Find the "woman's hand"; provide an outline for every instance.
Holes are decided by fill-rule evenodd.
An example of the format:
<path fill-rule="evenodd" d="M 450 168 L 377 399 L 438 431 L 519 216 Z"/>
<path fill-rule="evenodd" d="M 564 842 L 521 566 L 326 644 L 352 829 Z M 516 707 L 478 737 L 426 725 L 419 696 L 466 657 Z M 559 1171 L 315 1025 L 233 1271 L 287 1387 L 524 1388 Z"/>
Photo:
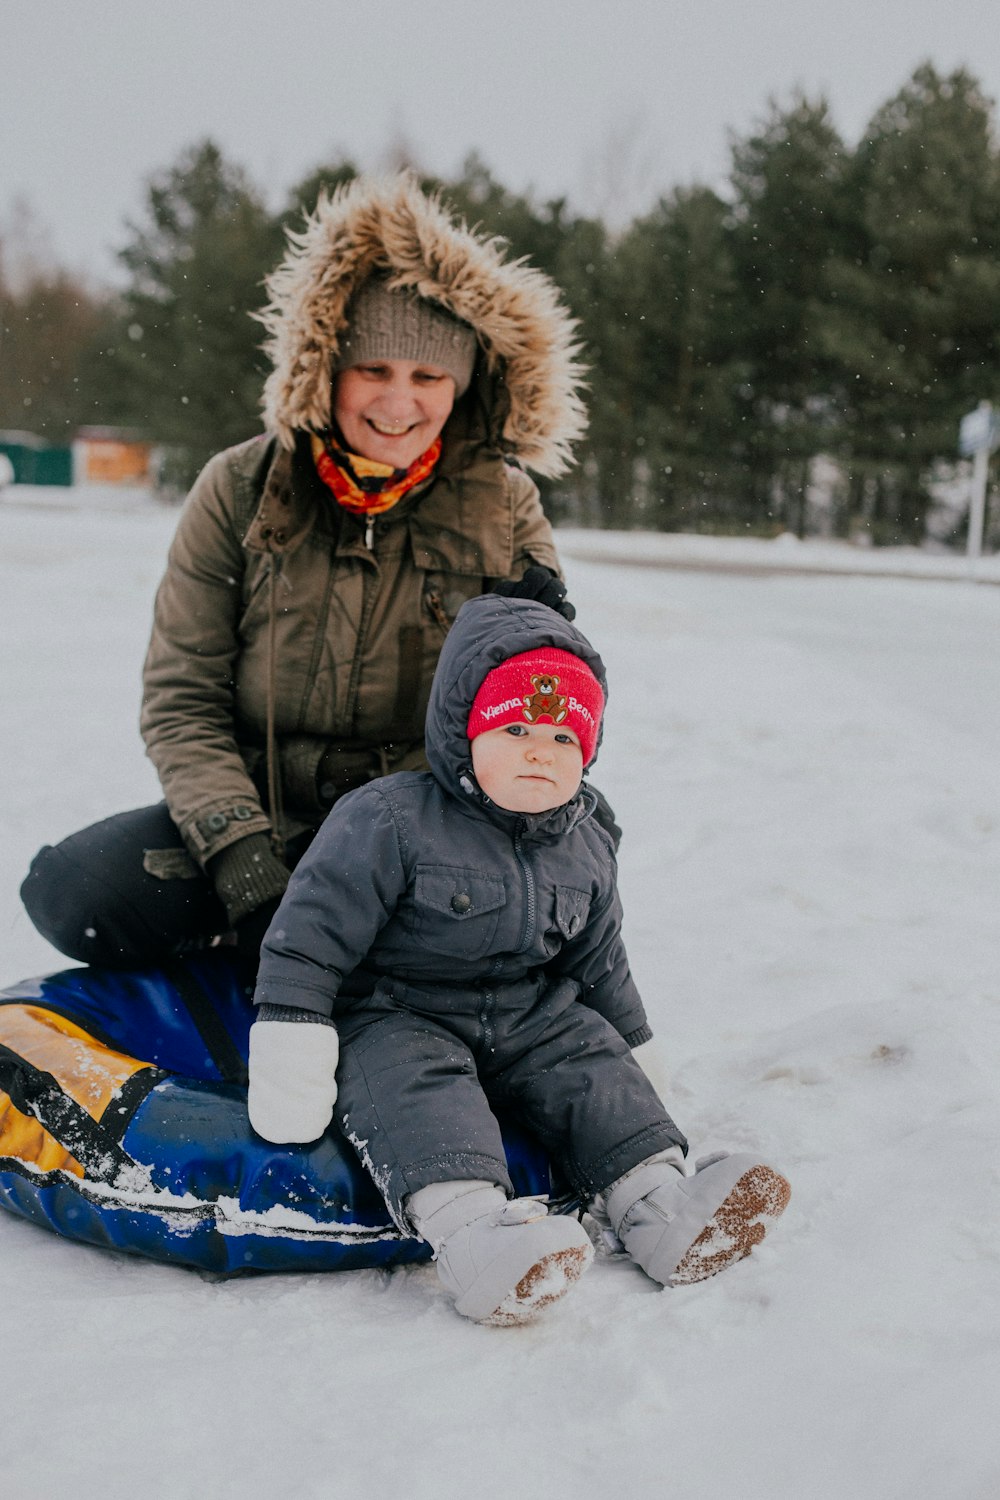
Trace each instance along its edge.
<path fill-rule="evenodd" d="M 519 581 L 505 580 L 495 586 L 494 592 L 502 596 L 536 600 L 558 612 L 568 621 L 572 621 L 576 615 L 575 607 L 566 599 L 567 588 L 561 579 L 549 569 L 540 565 L 534 565 L 528 569 Z"/>

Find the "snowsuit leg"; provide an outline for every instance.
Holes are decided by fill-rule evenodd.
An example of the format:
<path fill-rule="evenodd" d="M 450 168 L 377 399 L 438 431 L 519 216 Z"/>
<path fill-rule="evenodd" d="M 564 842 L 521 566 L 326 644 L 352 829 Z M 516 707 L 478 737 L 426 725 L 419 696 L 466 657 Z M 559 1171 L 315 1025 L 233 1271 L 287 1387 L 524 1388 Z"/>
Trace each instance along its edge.
<path fill-rule="evenodd" d="M 480 1060 L 481 1079 L 490 1102 L 515 1114 L 557 1161 L 571 1186 L 586 1202 L 647 1157 L 675 1145 L 686 1150 L 687 1143 L 622 1037 L 608 1021 L 575 998 L 578 986 L 565 980 L 550 986 L 527 1015 L 506 1015 L 500 991 L 494 1049 Z"/>
<path fill-rule="evenodd" d="M 39 851 L 21 887 L 21 898 L 35 927 L 57 950 L 82 963 L 113 967 L 127 967 L 165 960 L 228 928 L 227 917 L 210 881 L 187 856 L 179 833 L 163 803 L 111 816 Z M 183 878 L 166 878 L 149 872 L 144 863 L 148 851 L 172 854 Z"/>
<path fill-rule="evenodd" d="M 419 1189 L 441 1181 L 477 1180 L 493 1183 L 513 1196 L 500 1129 L 478 1078 L 475 1058 L 467 1042 L 445 1025 L 398 1008 L 374 1017 L 354 1014 L 338 1020 L 341 1042 L 335 1117 L 382 1194 L 397 1226 L 412 1233 L 404 1211 L 404 1200 Z"/>
<path fill-rule="evenodd" d="M 409 1194 L 440 1181 L 483 1180 L 513 1193 L 493 1105 L 510 1110 L 544 1145 L 576 1191 L 588 1199 L 658 1150 L 687 1144 L 617 1030 L 578 1000 L 576 983 L 527 980 L 497 987 L 421 989 L 395 981 L 383 981 L 372 996 L 336 1018 L 341 1040 L 337 1118 L 385 1199 L 396 1223 L 407 1230 L 403 1201 Z"/>

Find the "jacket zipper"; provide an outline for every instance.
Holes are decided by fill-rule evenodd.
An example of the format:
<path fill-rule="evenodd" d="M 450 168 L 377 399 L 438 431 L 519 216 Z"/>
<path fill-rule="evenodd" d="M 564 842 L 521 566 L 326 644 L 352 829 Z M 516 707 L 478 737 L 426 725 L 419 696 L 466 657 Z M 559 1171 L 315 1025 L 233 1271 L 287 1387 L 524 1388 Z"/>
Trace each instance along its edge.
<path fill-rule="evenodd" d="M 525 910 L 520 941 L 516 952 L 521 953 L 526 951 L 534 939 L 537 913 L 537 902 L 536 889 L 532 870 L 523 849 L 522 829 L 514 835 L 514 852 L 521 872 L 525 899 Z"/>
<path fill-rule="evenodd" d="M 365 571 L 362 587 L 362 605 L 356 638 L 355 648 L 343 712 L 343 719 L 347 733 L 353 733 L 364 649 L 374 610 L 378 577 L 378 566 L 374 554 L 374 517 L 367 517 L 365 531 L 365 545 L 372 557 L 373 568 Z"/>
<path fill-rule="evenodd" d="M 484 1049 L 493 1051 L 494 1031 L 493 1019 L 496 1003 L 496 992 L 488 989 L 483 991 L 481 1010 L 479 1014 L 479 1020 L 482 1031 L 482 1041 Z"/>

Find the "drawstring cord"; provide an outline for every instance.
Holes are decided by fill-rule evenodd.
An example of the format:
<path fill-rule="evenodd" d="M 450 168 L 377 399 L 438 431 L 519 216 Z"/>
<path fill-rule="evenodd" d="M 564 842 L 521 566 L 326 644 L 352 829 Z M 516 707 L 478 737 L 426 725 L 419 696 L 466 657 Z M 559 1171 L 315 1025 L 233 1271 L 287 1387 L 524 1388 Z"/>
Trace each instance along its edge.
<path fill-rule="evenodd" d="M 273 851 L 279 859 L 284 859 L 284 842 L 281 831 L 283 820 L 282 797 L 276 745 L 275 719 L 276 715 L 276 669 L 277 559 L 273 553 L 270 558 L 269 587 L 268 659 L 266 721 L 266 749 L 268 794 L 271 823 L 271 843 Z"/>
<path fill-rule="evenodd" d="M 272 553 L 269 560 L 268 601 L 267 684 L 266 719 L 266 760 L 268 797 L 271 826 L 270 843 L 277 858 L 285 860 L 285 843 L 281 831 L 284 820 L 280 771 L 276 735 L 276 701 L 277 651 L 276 636 L 278 559 Z M 370 778 L 389 775 L 391 769 L 387 747 L 379 744 L 370 751 L 378 759 L 378 768 L 369 773 Z"/>

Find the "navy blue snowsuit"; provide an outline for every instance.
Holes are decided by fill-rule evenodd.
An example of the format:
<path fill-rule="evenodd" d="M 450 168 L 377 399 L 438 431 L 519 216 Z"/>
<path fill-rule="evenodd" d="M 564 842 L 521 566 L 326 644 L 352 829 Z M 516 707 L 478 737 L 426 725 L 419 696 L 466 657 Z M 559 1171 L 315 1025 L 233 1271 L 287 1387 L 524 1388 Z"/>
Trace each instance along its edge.
<path fill-rule="evenodd" d="M 541 1141 L 575 1190 L 587 1200 L 649 1155 L 684 1140 L 630 1051 L 651 1035 L 623 946 L 613 842 L 592 816 L 595 798 L 586 783 L 571 802 L 547 813 L 526 815 L 502 810 L 485 797 L 474 780 L 466 728 L 471 702 L 488 671 L 513 654 L 552 645 L 582 657 L 605 686 L 604 664 L 582 634 L 555 612 L 536 602 L 485 595 L 463 605 L 442 649 L 427 716 L 426 743 L 431 772 L 395 773 L 339 799 L 295 872 L 263 945 L 255 1002 L 310 1009 L 335 1020 L 341 1039 L 337 1117 L 404 1230 L 406 1196 L 436 1181 L 484 1178 L 512 1192 L 493 1106 L 514 1113 Z"/>

